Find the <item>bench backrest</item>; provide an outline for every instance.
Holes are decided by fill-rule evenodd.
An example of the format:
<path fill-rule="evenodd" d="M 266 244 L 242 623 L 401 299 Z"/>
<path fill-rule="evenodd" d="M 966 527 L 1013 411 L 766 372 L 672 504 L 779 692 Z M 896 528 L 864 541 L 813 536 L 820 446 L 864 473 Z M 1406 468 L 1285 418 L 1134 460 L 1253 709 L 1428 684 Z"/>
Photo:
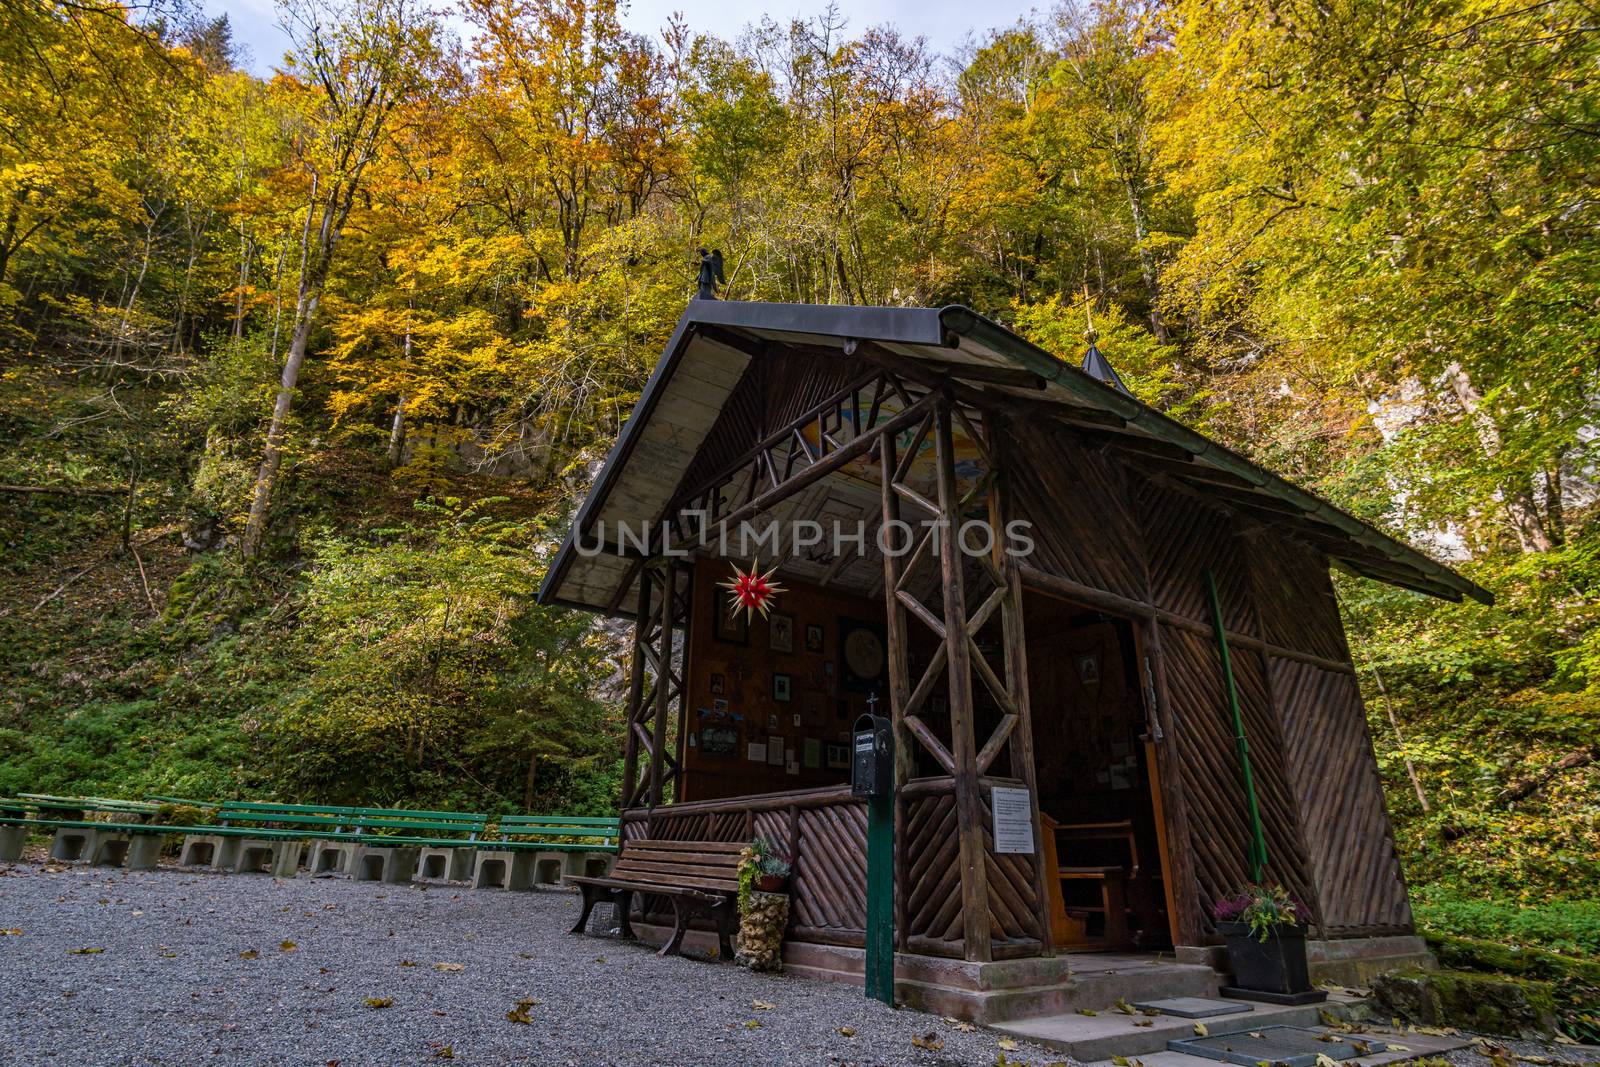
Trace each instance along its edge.
<path fill-rule="evenodd" d="M 514 838 L 531 838 L 545 840 L 577 838 L 587 842 L 601 841 L 600 848 L 615 850 L 620 836 L 620 819 L 615 817 L 580 817 L 524 815 L 505 815 L 498 818 L 498 832 L 502 841 Z"/>
<path fill-rule="evenodd" d="M 121 814 L 153 814 L 158 806 L 153 803 L 92 796 L 70 797 L 31 793 L 17 793 L 17 799 L 33 804 L 35 810 L 71 810 Z"/>
<path fill-rule="evenodd" d="M 433 835 L 444 833 L 463 834 L 473 840 L 485 831 L 488 821 L 486 814 L 321 805 L 283 804 L 229 801 L 219 807 L 217 818 L 224 825 L 273 824 L 291 828 L 358 833 L 392 830 Z"/>
<path fill-rule="evenodd" d="M 740 854 L 745 846 L 739 843 L 637 839 L 626 843 L 609 878 L 649 885 L 678 886 L 716 892 L 737 892 Z"/>

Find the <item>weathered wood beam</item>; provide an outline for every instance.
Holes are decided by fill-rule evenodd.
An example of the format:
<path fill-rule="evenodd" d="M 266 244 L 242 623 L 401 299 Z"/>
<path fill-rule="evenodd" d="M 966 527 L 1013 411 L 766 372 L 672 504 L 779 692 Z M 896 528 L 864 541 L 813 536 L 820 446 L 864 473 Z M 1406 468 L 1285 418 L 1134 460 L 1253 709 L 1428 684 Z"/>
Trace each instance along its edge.
<path fill-rule="evenodd" d="M 963 941 L 966 960 L 982 962 L 992 960 L 987 853 L 983 831 L 982 800 L 978 790 L 972 678 L 963 574 L 956 536 L 960 526 L 950 397 L 939 394 L 934 409 L 939 518 L 945 638 L 947 652 L 949 700 L 956 793 L 957 832 L 959 847 Z"/>
<path fill-rule="evenodd" d="M 898 556 L 890 552 L 882 552 L 890 689 L 891 724 L 895 747 L 894 754 L 895 793 L 893 815 L 895 848 L 894 865 L 894 920 L 896 949 L 904 952 L 907 938 L 907 898 L 909 893 L 906 836 L 906 808 L 902 790 L 915 764 L 907 718 L 910 689 L 906 616 L 894 595 L 900 584 Z M 893 490 L 893 471 L 898 467 L 894 435 L 885 435 L 878 438 L 880 482 L 880 528 L 899 519 L 899 501 Z"/>
<path fill-rule="evenodd" d="M 932 403 L 931 394 L 910 408 L 856 438 L 840 449 L 801 471 L 775 488 L 761 494 L 720 520 L 716 525 L 721 533 L 766 510 L 775 504 L 864 456 L 874 448 L 879 437 L 897 433 L 924 417 L 924 408 Z"/>
<path fill-rule="evenodd" d="M 644 644 L 648 636 L 650 605 L 650 592 L 648 578 L 641 575 L 632 646 L 627 714 L 629 725 L 638 721 L 644 692 L 646 660 L 644 654 Z M 630 727 L 625 736 L 624 745 L 624 771 L 622 785 L 621 809 L 630 806 L 636 797 L 638 776 L 638 750 L 637 741 Z"/>

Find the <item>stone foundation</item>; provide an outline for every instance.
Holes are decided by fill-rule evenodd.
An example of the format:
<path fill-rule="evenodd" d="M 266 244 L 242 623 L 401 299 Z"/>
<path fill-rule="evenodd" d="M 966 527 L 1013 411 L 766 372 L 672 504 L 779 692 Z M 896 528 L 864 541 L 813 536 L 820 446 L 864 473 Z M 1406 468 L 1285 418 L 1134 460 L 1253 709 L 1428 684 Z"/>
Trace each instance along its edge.
<path fill-rule="evenodd" d="M 1328 983 L 1358 988 L 1367 988 L 1378 974 L 1407 968 L 1436 969 L 1438 965 L 1422 938 L 1414 935 L 1397 935 L 1340 939 L 1307 940 L 1307 954 L 1310 977 L 1314 983 Z M 1224 974 L 1230 973 L 1225 947 L 1220 946 L 1183 946 L 1176 951 L 1179 962 L 1205 964 Z"/>

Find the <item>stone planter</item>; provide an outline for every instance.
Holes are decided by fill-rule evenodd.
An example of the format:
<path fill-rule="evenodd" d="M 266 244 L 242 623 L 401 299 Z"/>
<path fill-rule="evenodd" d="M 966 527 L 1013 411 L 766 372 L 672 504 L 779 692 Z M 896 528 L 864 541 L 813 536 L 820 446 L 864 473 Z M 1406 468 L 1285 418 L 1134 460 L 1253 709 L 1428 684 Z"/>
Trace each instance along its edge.
<path fill-rule="evenodd" d="M 1306 949 L 1306 928 L 1302 926 L 1275 926 L 1264 942 L 1244 922 L 1217 922 L 1217 929 L 1225 938 L 1229 963 L 1234 976 L 1234 985 L 1222 988 L 1225 994 L 1279 1003 L 1296 1004 L 1317 1002 L 1326 999 L 1326 993 L 1313 988 L 1309 976 Z"/>
<path fill-rule="evenodd" d="M 775 972 L 782 969 L 781 945 L 790 910 L 790 900 L 786 894 L 756 891 L 749 894 L 748 903 L 742 911 L 736 957 L 737 962 L 753 970 Z"/>

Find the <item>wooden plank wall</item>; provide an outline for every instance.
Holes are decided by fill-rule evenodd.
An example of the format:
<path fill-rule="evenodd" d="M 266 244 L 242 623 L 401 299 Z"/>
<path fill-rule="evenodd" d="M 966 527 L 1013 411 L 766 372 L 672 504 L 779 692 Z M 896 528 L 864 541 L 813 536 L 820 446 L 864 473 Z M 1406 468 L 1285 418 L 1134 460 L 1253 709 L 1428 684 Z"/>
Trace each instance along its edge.
<path fill-rule="evenodd" d="M 1329 938 L 1412 932 L 1413 921 L 1365 713 L 1355 676 L 1278 656 L 1268 656 L 1270 682 L 1282 725 L 1286 765 L 1295 789 L 1318 893 L 1319 917 Z M 1308 550 L 1286 551 L 1268 551 L 1254 573 L 1258 600 L 1263 606 L 1264 637 L 1276 645 L 1325 658 L 1350 661 L 1338 609 L 1325 563 Z"/>
<path fill-rule="evenodd" d="M 1211 903 L 1248 880 L 1248 818 L 1204 581 L 1207 567 L 1215 575 L 1226 628 L 1274 647 L 1347 664 L 1349 655 L 1323 555 L 1266 531 L 1138 469 L 1058 434 L 1022 431 L 1012 477 L 1017 513 L 1033 522 L 1037 547 L 1028 565 L 1076 583 L 1139 602 L 1156 615 L 1167 702 L 1158 756 L 1166 797 L 1178 942 L 1201 945 L 1212 938 Z M 1233 647 L 1232 657 L 1269 855 L 1268 879 L 1280 882 L 1311 906 L 1324 936 L 1365 936 L 1410 931 L 1411 919 L 1354 674 L 1330 670 L 1256 648 Z M 1039 729 L 1049 729 L 1048 709 L 1038 707 Z"/>

